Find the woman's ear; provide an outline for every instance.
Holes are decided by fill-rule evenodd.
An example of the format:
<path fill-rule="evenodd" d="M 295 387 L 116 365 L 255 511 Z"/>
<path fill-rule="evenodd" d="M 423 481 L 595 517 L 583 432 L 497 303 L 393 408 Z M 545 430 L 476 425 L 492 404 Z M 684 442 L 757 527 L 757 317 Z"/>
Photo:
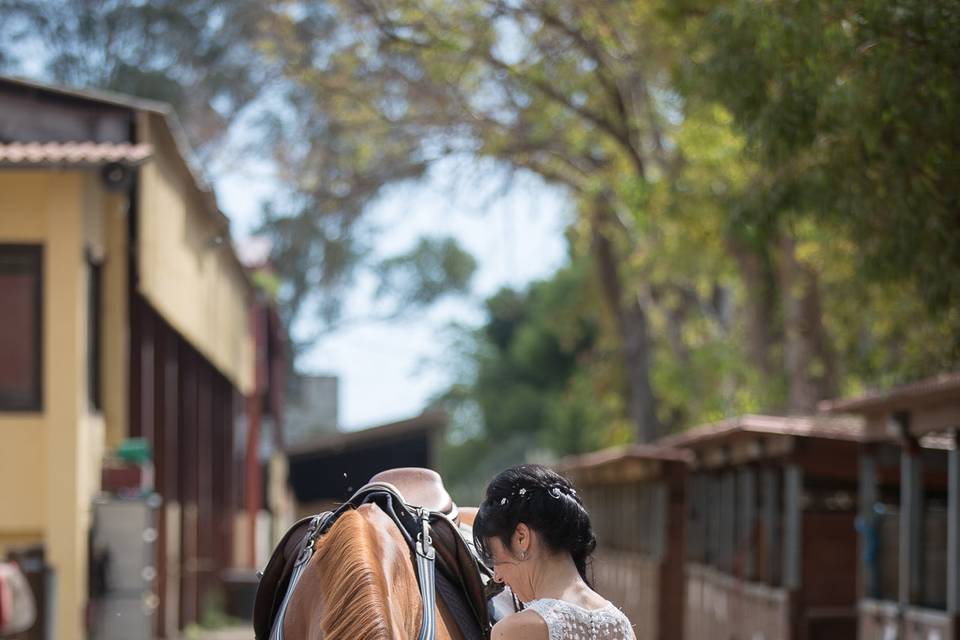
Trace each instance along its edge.
<path fill-rule="evenodd" d="M 519 523 L 514 531 L 513 540 L 513 544 L 516 552 L 525 554 L 530 551 L 531 539 L 531 530 L 525 523 Z"/>

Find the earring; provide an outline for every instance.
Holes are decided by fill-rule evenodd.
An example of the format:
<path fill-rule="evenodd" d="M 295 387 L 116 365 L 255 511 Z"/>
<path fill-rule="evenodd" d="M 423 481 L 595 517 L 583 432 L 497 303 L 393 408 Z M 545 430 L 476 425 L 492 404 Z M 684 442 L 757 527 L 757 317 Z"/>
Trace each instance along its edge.
<path fill-rule="evenodd" d="M 525 551 L 521 551 L 519 555 L 519 559 L 522 561 L 526 559 L 526 553 Z"/>

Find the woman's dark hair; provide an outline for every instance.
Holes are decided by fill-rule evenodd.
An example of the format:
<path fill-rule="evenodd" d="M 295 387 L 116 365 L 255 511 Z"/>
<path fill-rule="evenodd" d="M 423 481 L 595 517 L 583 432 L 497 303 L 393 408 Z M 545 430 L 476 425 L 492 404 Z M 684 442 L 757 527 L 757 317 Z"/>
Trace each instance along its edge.
<path fill-rule="evenodd" d="M 480 506 L 473 525 L 474 540 L 478 550 L 483 557 L 490 559 L 490 551 L 485 542 L 494 538 L 499 538 L 506 548 L 510 549 L 512 536 L 518 524 L 523 523 L 535 531 L 553 553 L 569 552 L 581 577 L 589 584 L 587 576 L 587 561 L 597 544 L 587 511 L 571 483 L 560 474 L 544 466 L 532 464 L 524 464 L 507 469 L 495 477 L 487 487 L 485 497 Z"/>

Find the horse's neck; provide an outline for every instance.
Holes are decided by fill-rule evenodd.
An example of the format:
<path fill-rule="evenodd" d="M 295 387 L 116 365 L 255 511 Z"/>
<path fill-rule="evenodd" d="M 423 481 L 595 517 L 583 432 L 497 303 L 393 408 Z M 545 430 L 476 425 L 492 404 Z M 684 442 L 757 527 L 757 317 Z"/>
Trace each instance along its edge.
<path fill-rule="evenodd" d="M 409 549 L 395 524 L 375 505 L 364 505 L 356 510 L 345 513 L 317 543 L 317 550 L 292 600 L 285 629 L 290 639 L 348 638 L 352 640 L 387 640 L 416 638 L 420 631 L 422 608 L 417 578 L 411 562 Z M 437 621 L 437 640 L 461 640 L 458 630 L 455 636 L 450 635 L 443 611 Z M 457 629 L 450 620 L 450 629 Z"/>

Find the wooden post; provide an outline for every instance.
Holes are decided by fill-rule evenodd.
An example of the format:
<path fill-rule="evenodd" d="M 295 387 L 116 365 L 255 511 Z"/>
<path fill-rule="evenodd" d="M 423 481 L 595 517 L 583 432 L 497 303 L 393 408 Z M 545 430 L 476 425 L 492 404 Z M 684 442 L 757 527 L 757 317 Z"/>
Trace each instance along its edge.
<path fill-rule="evenodd" d="M 764 566 L 760 568 L 762 580 L 769 585 L 774 585 L 776 578 L 776 568 L 777 556 L 773 553 L 774 543 L 778 536 L 777 529 L 777 483 L 776 468 L 769 466 L 764 466 L 761 473 L 762 477 L 762 519 L 763 551 L 762 555 Z"/>
<path fill-rule="evenodd" d="M 859 529 L 860 573 L 858 581 L 861 596 L 869 598 L 875 598 L 879 596 L 879 583 L 878 566 L 876 560 L 872 561 L 867 552 L 868 545 L 875 544 L 877 518 L 875 510 L 875 505 L 878 497 L 876 448 L 872 445 L 865 445 L 861 450 L 859 472 L 859 515 L 860 525 Z"/>
<path fill-rule="evenodd" d="M 953 447 L 948 453 L 949 466 L 948 477 L 948 502 L 947 583 L 947 612 L 954 616 L 960 615 L 960 429 L 954 429 L 952 433 Z"/>
<path fill-rule="evenodd" d="M 784 558 L 783 562 L 784 572 L 784 587 L 790 590 L 799 589 L 801 585 L 802 549 L 802 508 L 801 504 L 803 481 L 803 475 L 801 467 L 795 463 L 788 463 L 784 470 Z"/>
<path fill-rule="evenodd" d="M 898 599 L 901 606 L 906 606 L 918 602 L 921 568 L 923 475 L 922 474 L 922 460 L 917 442 L 909 435 L 909 414 L 897 413 L 894 418 L 899 424 L 903 439 L 901 458 L 901 494 L 899 536 L 899 580 Z"/>
<path fill-rule="evenodd" d="M 710 509 L 709 480 L 701 473 L 697 473 L 696 478 L 698 519 L 697 522 L 697 530 L 694 534 L 697 541 L 698 557 L 699 564 L 707 564 L 709 560 L 710 520 Z"/>
<path fill-rule="evenodd" d="M 668 488 L 666 482 L 661 479 L 653 484 L 653 516 L 652 518 L 654 527 L 652 545 L 653 549 L 653 557 L 658 561 L 662 561 L 667 557 L 666 540 L 669 516 L 669 511 Z"/>
<path fill-rule="evenodd" d="M 699 510 L 700 506 L 699 489 L 699 483 L 696 475 L 692 473 L 687 476 L 686 485 L 686 492 L 687 498 L 685 514 L 686 524 L 686 557 L 691 561 L 698 562 L 700 556 L 698 547 L 699 543 L 698 534 L 697 530 L 701 525 Z"/>
<path fill-rule="evenodd" d="M 738 498 L 740 506 L 739 542 L 742 549 L 743 564 L 742 569 L 744 578 L 753 581 L 756 577 L 755 549 L 758 541 L 753 538 L 756 530 L 756 477 L 754 467 L 745 467 L 739 473 L 740 487 Z"/>
<path fill-rule="evenodd" d="M 714 473 L 708 476 L 709 486 L 708 493 L 709 497 L 710 517 L 708 543 L 709 555 L 709 564 L 717 569 L 722 568 L 721 552 L 722 546 L 722 477 L 719 473 Z"/>
<path fill-rule="evenodd" d="M 718 510 L 719 514 L 718 521 L 718 568 L 725 572 L 729 572 L 729 549 L 728 536 L 730 515 L 728 511 L 728 496 L 729 492 L 728 477 L 728 473 L 725 469 L 718 474 L 717 481 L 719 487 L 718 496 Z"/>
<path fill-rule="evenodd" d="M 261 470 L 258 456 L 263 403 L 262 395 L 266 380 L 265 363 L 265 312 L 255 303 L 250 310 L 251 325 L 255 336 L 254 386 L 246 400 L 247 433 L 245 457 L 245 481 L 244 492 L 247 521 L 247 566 L 254 569 L 257 565 L 257 518 L 262 503 Z"/>
<path fill-rule="evenodd" d="M 734 570 L 734 561 L 737 544 L 737 470 L 731 469 L 724 473 L 724 504 L 723 508 L 724 516 L 724 538 L 726 542 L 724 552 L 724 567 L 725 571 L 732 574 Z"/>

